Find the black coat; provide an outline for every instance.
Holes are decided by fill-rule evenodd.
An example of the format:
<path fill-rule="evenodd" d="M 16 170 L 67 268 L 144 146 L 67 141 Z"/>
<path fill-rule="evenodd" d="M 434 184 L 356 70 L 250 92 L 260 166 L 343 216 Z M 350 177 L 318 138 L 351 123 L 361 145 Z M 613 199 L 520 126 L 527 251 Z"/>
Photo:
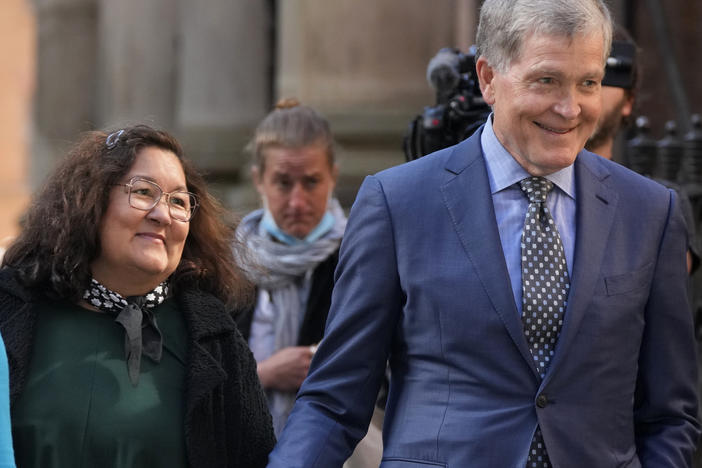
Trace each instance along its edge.
<path fill-rule="evenodd" d="M 185 318 L 188 332 L 188 365 L 186 373 L 186 407 L 184 425 L 188 463 L 195 468 L 203 467 L 252 468 L 266 466 L 268 454 L 276 443 L 265 397 L 256 374 L 256 363 L 245 341 L 220 301 L 211 294 L 195 290 L 184 290 L 177 294 L 176 298 Z M 8 355 L 10 374 L 10 389 L 11 405 L 22 392 L 32 351 L 37 313 L 32 306 L 37 297 L 16 280 L 13 270 L 6 268 L 0 271 L 0 329 Z"/>
<path fill-rule="evenodd" d="M 334 273 L 338 260 L 338 249 L 317 266 L 312 275 L 312 280 L 307 305 L 297 344 L 299 346 L 317 344 L 323 336 L 327 318 L 331 303 L 331 298 L 334 281 Z M 236 318 L 237 324 L 247 343 L 249 338 L 255 307 L 251 307 L 241 312 Z"/>

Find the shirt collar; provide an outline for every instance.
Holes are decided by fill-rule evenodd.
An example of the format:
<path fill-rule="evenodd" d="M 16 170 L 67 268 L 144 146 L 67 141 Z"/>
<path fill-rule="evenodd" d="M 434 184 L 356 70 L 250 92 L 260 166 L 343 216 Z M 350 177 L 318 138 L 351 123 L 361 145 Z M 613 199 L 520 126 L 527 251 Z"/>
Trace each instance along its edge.
<path fill-rule="evenodd" d="M 481 137 L 481 143 L 486 163 L 492 195 L 513 185 L 525 178 L 530 176 L 526 171 L 505 148 L 497 138 L 492 125 L 492 113 L 485 123 Z M 573 164 L 545 177 L 556 185 L 562 191 L 573 199 L 575 199 Z"/>

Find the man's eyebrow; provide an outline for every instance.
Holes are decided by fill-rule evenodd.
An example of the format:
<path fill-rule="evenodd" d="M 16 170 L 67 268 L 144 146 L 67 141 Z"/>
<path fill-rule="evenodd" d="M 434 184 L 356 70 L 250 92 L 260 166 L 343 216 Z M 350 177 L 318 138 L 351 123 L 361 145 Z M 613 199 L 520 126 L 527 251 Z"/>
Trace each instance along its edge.
<path fill-rule="evenodd" d="M 550 67 L 539 67 L 537 66 L 527 71 L 526 76 L 530 77 L 535 76 L 539 76 L 543 75 L 550 76 L 561 77 L 567 75 L 568 73 L 558 69 Z M 604 75 L 604 68 L 601 70 L 597 69 L 584 72 L 579 78 L 596 78 L 601 79 Z"/>
<path fill-rule="evenodd" d="M 555 68 L 548 66 L 535 66 L 527 71 L 527 76 L 536 75 L 549 75 L 560 76 L 564 74 L 563 72 Z"/>

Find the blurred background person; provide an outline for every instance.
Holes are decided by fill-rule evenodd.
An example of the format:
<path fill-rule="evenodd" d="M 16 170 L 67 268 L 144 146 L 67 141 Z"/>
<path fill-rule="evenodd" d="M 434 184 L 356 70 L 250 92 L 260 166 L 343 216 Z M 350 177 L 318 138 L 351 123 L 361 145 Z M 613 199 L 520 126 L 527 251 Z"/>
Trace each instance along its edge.
<path fill-rule="evenodd" d="M 624 158 L 622 148 L 627 129 L 630 127 L 635 109 L 637 92 L 640 82 L 639 49 L 632 37 L 624 28 L 618 25 L 615 29 L 612 46 L 605 68 L 606 72 L 602 84 L 602 111 L 595 131 L 586 144 L 586 149 L 608 159 L 624 163 Z M 680 194 L 681 208 L 685 219 L 688 236 L 687 268 L 691 276 L 698 268 L 700 263 L 699 244 L 696 233 L 696 223 L 689 197 L 683 188 L 672 181 L 656 179 L 660 183 L 675 190 Z"/>
<path fill-rule="evenodd" d="M 621 155 L 617 154 L 613 159 L 615 140 L 621 130 L 627 128 L 630 123 L 634 107 L 639 78 L 637 55 L 637 47 L 629 33 L 617 25 L 614 34 L 611 51 L 606 64 L 606 72 L 602 82 L 602 111 L 595 132 L 588 140 L 585 148 L 608 159 L 621 160 Z"/>
<path fill-rule="evenodd" d="M 238 229 L 238 236 L 250 249 L 253 259 L 261 268 L 250 268 L 248 272 L 257 287 L 256 306 L 238 317 L 239 325 L 256 358 L 258 375 L 267 394 L 275 431 L 281 431 L 295 398 L 296 391 L 306 376 L 315 347 L 322 337 L 328 311 L 339 247 L 346 223 L 346 216 L 332 193 L 337 179 L 338 168 L 335 162 L 333 138 L 327 121 L 312 108 L 300 105 L 295 99 L 280 100 L 276 107 L 258 126 L 250 146 L 253 155 L 252 178 L 264 207 L 245 216 Z"/>
<path fill-rule="evenodd" d="M 330 303 L 339 248 L 346 224 L 346 216 L 333 193 L 338 174 L 333 138 L 328 121 L 315 110 L 292 99 L 282 99 L 259 124 L 248 148 L 253 155 L 252 177 L 263 206 L 244 218 L 238 229 L 241 240 L 249 247 L 256 265 L 247 271 L 257 287 L 256 305 L 238 317 L 238 323 L 251 348 L 258 363 L 258 374 L 267 395 L 276 434 L 281 431 L 295 400 L 296 393 L 307 374 L 317 344 L 322 338 Z M 377 466 L 380 462 L 381 445 L 380 422 L 371 426 L 369 436 L 357 452 L 354 459 L 369 459 L 357 466 Z"/>
<path fill-rule="evenodd" d="M 255 362 L 229 313 L 251 300 L 251 286 L 236 265 L 232 251 L 233 231 L 221 221 L 221 208 L 208 193 L 204 181 L 185 158 L 180 144 L 168 134 L 145 126 L 135 126 L 112 133 L 88 132 L 53 172 L 29 208 L 16 241 L 6 251 L 0 276 L 0 327 L 9 355 L 14 445 L 18 465 L 25 467 L 93 466 L 108 467 L 263 467 L 274 441 L 269 413 L 255 371 Z"/>

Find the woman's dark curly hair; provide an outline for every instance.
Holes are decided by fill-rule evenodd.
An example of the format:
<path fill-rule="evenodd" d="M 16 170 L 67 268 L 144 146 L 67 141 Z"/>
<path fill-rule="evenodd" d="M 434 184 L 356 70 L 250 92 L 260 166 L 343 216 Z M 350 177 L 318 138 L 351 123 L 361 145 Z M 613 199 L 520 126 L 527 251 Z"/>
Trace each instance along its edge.
<path fill-rule="evenodd" d="M 189 232 L 179 264 L 171 277 L 171 285 L 176 292 L 181 286 L 193 286 L 212 293 L 231 306 L 245 306 L 252 300 L 252 287 L 238 266 L 233 252 L 241 248 L 234 234 L 234 227 L 224 223 L 224 209 L 207 191 L 205 180 L 189 161 L 184 158 L 183 149 L 174 137 L 165 132 L 141 124 L 111 134 L 95 131 L 86 133 L 48 178 L 44 186 L 35 196 L 23 219 L 21 233 L 4 254 L 2 265 L 17 269 L 21 282 L 31 288 L 38 288 L 51 297 L 67 299 L 75 302 L 80 299 L 91 278 L 90 264 L 101 254 L 100 226 L 109 202 L 110 187 L 118 182 L 131 168 L 139 151 L 147 147 L 154 147 L 173 152 L 181 162 L 189 190 L 199 197 L 199 207 L 190 221 Z"/>

